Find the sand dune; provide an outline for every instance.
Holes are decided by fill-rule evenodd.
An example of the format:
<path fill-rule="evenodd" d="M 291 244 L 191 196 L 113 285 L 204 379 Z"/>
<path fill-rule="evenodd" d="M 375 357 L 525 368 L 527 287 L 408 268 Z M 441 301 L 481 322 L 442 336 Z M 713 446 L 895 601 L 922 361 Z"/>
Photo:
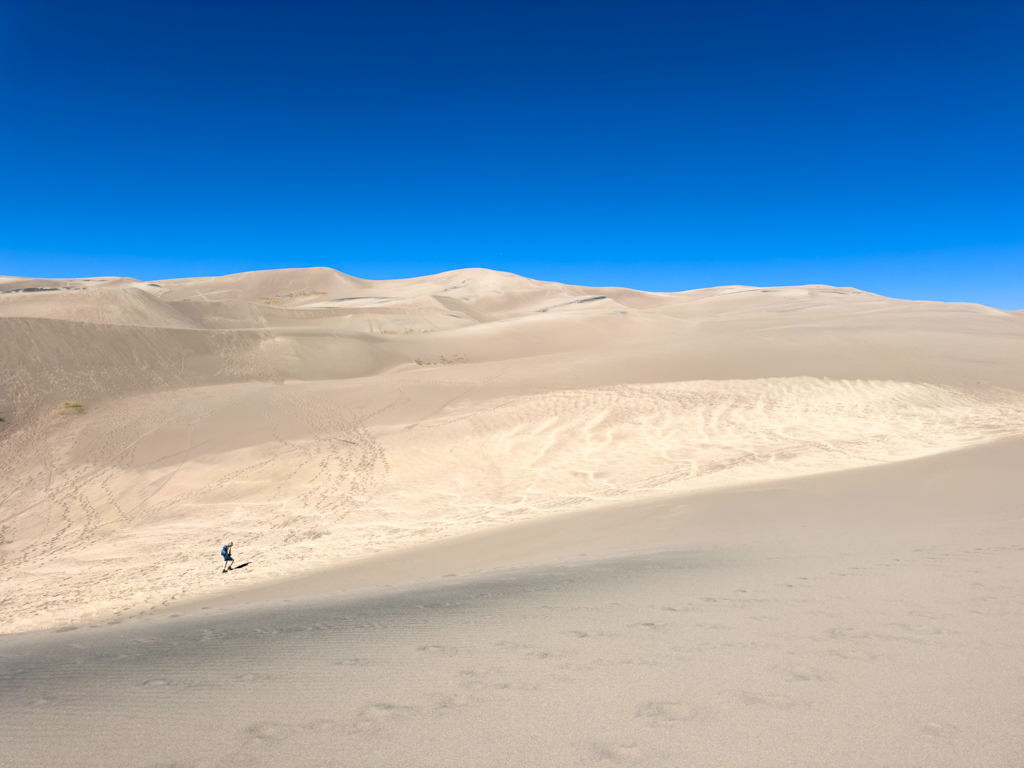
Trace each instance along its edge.
<path fill-rule="evenodd" d="M 904 461 L 1024 433 L 1024 316 L 977 306 L 898 301 L 850 289 L 815 286 L 764 289 L 733 286 L 671 294 L 560 285 L 475 268 L 408 280 L 367 281 L 324 268 L 141 283 L 120 277 L 85 280 L 0 279 L 0 544 L 0 631 L 19 631 L 133 615 L 179 601 L 308 573 L 378 553 L 515 522 L 621 502 Z M 226 579 L 219 577 L 216 551 L 228 539 L 253 566 Z"/>
<path fill-rule="evenodd" d="M 1024 544 L 1018 481 L 1024 441 L 1018 438 L 899 463 L 622 504 L 454 537 L 238 595 L 239 608 L 225 595 L 157 616 L 53 632 L 0 636 L 0 763 L 22 766 L 216 766 L 229 758 L 251 766 L 780 766 L 1013 766 L 1024 760 L 1020 564 Z M 387 588 L 435 573 L 438 563 L 460 575 Z M 540 558 L 541 565 L 495 569 Z"/>
<path fill-rule="evenodd" d="M 733 286 L 669 294 L 563 285 L 475 269 L 405 280 L 368 281 L 322 268 L 163 281 L 0 279 L 0 765 L 55 766 L 249 765 L 942 766 L 1021 764 L 1024 661 L 1019 649 L 1024 433 L 1024 314 L 973 305 L 899 301 L 847 288 Z M 233 539 L 240 569 L 224 575 L 216 552 Z"/>

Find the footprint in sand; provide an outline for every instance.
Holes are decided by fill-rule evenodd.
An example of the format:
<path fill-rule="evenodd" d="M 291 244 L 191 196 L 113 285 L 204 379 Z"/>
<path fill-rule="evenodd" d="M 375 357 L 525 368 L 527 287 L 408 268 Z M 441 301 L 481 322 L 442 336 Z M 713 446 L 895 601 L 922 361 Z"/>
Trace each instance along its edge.
<path fill-rule="evenodd" d="M 598 742 L 593 744 L 592 748 L 596 758 L 601 763 L 608 762 L 616 764 L 634 765 L 638 764 L 639 747 L 636 742 L 615 744 L 611 743 Z"/>
<path fill-rule="evenodd" d="M 664 624 L 659 624 L 652 622 L 645 622 L 631 625 L 631 628 L 648 631 L 664 631 L 668 626 Z"/>
<path fill-rule="evenodd" d="M 271 675 L 264 673 L 256 673 L 252 672 L 250 673 L 246 673 L 236 677 L 237 680 L 244 682 L 250 682 L 263 681 L 271 679 Z"/>
<path fill-rule="evenodd" d="M 243 730 L 245 734 L 261 742 L 279 742 L 289 737 L 295 729 L 287 724 L 269 722 L 252 724 Z"/>
<path fill-rule="evenodd" d="M 417 651 L 437 654 L 447 656 L 453 656 L 459 653 L 457 649 L 439 645 L 428 645 L 417 647 Z"/>
<path fill-rule="evenodd" d="M 561 656 L 561 654 L 553 652 L 533 651 L 525 654 L 524 658 L 532 660 L 542 660 L 550 658 L 557 658 Z"/>
<path fill-rule="evenodd" d="M 419 710 L 415 707 L 401 706 L 385 703 L 379 703 L 367 707 L 361 710 L 355 721 L 351 725 L 350 730 L 354 733 L 372 733 L 377 731 L 384 725 L 391 721 L 409 718 L 419 714 Z"/>
<path fill-rule="evenodd" d="M 789 676 L 790 680 L 797 682 L 819 681 L 823 680 L 822 674 L 817 670 L 811 667 L 801 666 L 797 666 L 792 669 Z"/>
<path fill-rule="evenodd" d="M 789 696 L 782 694 L 750 694 L 744 693 L 742 696 L 742 702 L 748 706 L 758 706 L 781 710 L 791 709 L 799 704 L 797 700 Z"/>
<path fill-rule="evenodd" d="M 919 727 L 927 736 L 934 739 L 948 740 L 956 737 L 960 729 L 956 726 L 948 724 L 942 724 L 934 722 L 930 722 Z"/>
<path fill-rule="evenodd" d="M 682 702 L 664 701 L 652 701 L 640 705 L 635 716 L 649 721 L 653 725 L 696 720 L 700 713 L 697 707 Z"/>
<path fill-rule="evenodd" d="M 878 655 L 862 650 L 830 650 L 826 652 L 832 656 L 846 660 L 859 660 L 868 661 L 876 659 Z"/>

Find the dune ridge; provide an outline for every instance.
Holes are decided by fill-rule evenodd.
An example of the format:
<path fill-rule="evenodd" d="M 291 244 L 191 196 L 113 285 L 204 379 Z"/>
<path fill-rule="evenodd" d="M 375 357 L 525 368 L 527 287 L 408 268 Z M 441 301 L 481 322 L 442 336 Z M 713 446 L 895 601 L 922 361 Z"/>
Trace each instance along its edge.
<path fill-rule="evenodd" d="M 0 632 L 13 632 L 136 614 L 183 600 L 291 576 L 378 553 L 486 528 L 618 502 L 878 465 L 952 451 L 1024 433 L 1024 316 L 975 305 L 899 301 L 848 288 L 817 286 L 758 288 L 738 286 L 669 293 L 563 285 L 475 268 L 404 280 L 371 281 L 318 267 L 144 283 L 125 278 L 51 280 L 0 278 L 0 527 Z M 229 539 L 254 566 L 225 579 L 218 575 L 217 548 Z"/>

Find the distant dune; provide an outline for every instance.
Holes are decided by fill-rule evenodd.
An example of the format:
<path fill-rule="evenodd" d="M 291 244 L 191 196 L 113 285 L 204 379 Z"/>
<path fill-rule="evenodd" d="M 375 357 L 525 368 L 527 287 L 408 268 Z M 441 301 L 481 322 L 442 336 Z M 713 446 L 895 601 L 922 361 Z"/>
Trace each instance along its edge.
<path fill-rule="evenodd" d="M 976 305 L 900 301 L 848 288 L 731 286 L 669 294 L 564 285 L 475 268 L 392 282 L 362 280 L 324 267 L 175 280 L 0 278 L 0 633 L 118 618 L 354 562 L 359 558 L 516 522 L 625 502 L 899 462 L 1024 434 L 1024 315 Z M 221 578 L 217 552 L 230 539 L 250 568 Z"/>

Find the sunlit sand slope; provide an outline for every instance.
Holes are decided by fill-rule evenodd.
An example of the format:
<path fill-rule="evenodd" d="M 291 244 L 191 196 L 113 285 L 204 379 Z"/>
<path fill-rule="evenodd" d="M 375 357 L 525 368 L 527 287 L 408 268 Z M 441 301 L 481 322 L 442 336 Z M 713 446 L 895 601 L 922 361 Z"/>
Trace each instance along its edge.
<path fill-rule="evenodd" d="M 1024 316 L 977 306 L 898 301 L 853 290 L 818 286 L 770 289 L 732 287 L 671 294 L 567 286 L 478 269 L 406 280 L 367 282 L 323 268 L 144 283 L 118 278 L 87 280 L 0 279 L 0 559 L 0 631 L 14 631 L 133 614 L 183 599 L 315 570 L 358 557 L 506 523 L 635 499 L 883 464 L 971 446 L 1024 432 Z M 229 539 L 251 568 L 221 578 L 215 553 Z"/>

